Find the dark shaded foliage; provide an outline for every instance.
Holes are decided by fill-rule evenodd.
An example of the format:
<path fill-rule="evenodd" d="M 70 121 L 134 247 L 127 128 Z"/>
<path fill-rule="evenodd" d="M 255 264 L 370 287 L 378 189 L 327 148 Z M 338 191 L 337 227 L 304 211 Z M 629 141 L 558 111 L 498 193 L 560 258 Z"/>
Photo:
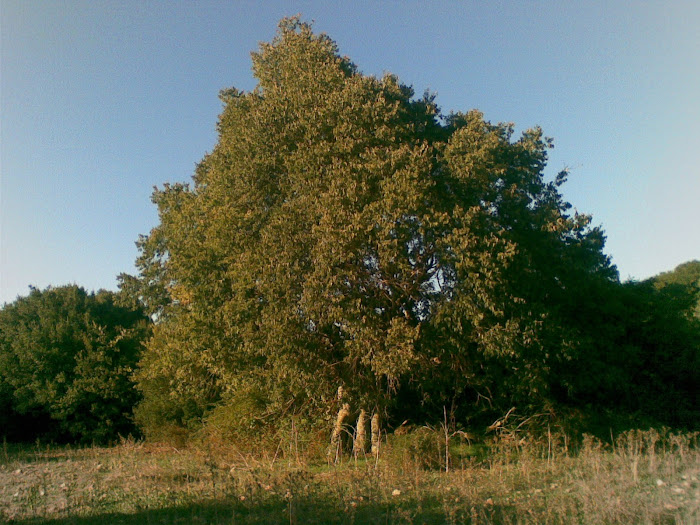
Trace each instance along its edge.
<path fill-rule="evenodd" d="M 135 432 L 131 416 L 132 408 L 139 398 L 131 378 L 150 328 L 149 320 L 141 310 L 120 305 L 120 297 L 110 292 L 88 293 L 77 285 L 43 289 L 32 289 L 30 294 L 4 306 L 0 313 L 0 431 L 8 440 L 49 439 L 63 441 L 107 441 Z"/>

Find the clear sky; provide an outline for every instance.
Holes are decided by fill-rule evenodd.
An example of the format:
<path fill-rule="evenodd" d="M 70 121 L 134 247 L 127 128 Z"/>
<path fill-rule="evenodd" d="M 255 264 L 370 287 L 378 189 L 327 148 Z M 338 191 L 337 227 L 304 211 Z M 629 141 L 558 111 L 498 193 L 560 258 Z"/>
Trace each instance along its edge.
<path fill-rule="evenodd" d="M 217 93 L 225 87 L 254 88 L 249 53 L 274 36 L 279 18 L 299 13 L 319 31 L 328 33 L 365 74 L 395 73 L 419 94 L 431 89 L 443 111 L 481 109 L 488 120 L 514 122 L 518 131 L 539 124 L 557 145 L 550 157 L 548 177 L 567 166 L 572 174 L 563 194 L 579 211 L 592 214 L 608 235 L 607 249 L 623 278 L 642 279 L 700 256 L 700 1 L 684 1 L 450 1 L 305 1 L 56 1 L 0 0 L 1 34 L 0 79 L 0 304 L 28 293 L 28 287 L 77 283 L 89 289 L 115 289 L 119 272 L 134 272 L 135 240 L 154 226 L 158 218 L 150 197 L 154 185 L 190 179 L 195 165 L 216 142 L 215 123 L 221 108 Z"/>

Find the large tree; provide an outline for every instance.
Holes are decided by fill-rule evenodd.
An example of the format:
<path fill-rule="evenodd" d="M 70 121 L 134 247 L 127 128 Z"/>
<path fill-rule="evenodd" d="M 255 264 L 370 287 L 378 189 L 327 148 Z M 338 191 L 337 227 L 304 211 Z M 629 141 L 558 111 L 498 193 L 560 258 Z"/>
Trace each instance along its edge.
<path fill-rule="evenodd" d="M 42 290 L 32 289 L 29 295 L 4 306 L 0 313 L 0 433 L 12 440 L 42 438 L 59 440 L 108 441 L 134 432 L 132 410 L 139 397 L 131 377 L 141 353 L 141 345 L 148 335 L 149 321 L 142 311 L 121 305 L 118 296 L 110 292 L 87 293 L 83 288 L 72 285 Z"/>
<path fill-rule="evenodd" d="M 166 185 L 154 195 L 161 223 L 140 241 L 139 277 L 122 276 L 123 287 L 137 295 L 157 322 L 138 375 L 145 399 L 138 412 L 147 429 L 161 427 L 164 421 L 196 425 L 202 416 L 228 410 L 240 421 L 253 424 L 296 412 L 317 416 L 332 409 L 336 389 L 342 385 L 354 407 L 416 417 L 449 403 L 473 404 L 481 400 L 493 406 L 542 405 L 548 397 L 550 366 L 576 352 L 575 331 L 564 326 L 578 295 L 597 283 L 616 280 L 616 272 L 603 252 L 604 234 L 585 215 L 571 214 L 558 189 L 567 174 L 545 182 L 544 171 L 550 142 L 537 127 L 514 139 L 512 125 L 488 123 L 478 111 L 442 116 L 431 95 L 415 98 L 413 90 L 389 74 L 380 79 L 360 73 L 327 36 L 314 34 L 309 26 L 295 18 L 282 20 L 276 38 L 253 54 L 253 69 L 259 85 L 252 91 L 223 90 L 218 143 L 198 166 L 191 185 Z"/>
<path fill-rule="evenodd" d="M 696 302 L 694 310 L 694 316 L 700 319 L 700 260 L 692 260 L 679 265 L 672 271 L 659 274 L 651 279 L 655 287 L 661 291 L 665 288 L 669 288 L 669 292 L 676 290 L 689 289 L 696 297 Z"/>

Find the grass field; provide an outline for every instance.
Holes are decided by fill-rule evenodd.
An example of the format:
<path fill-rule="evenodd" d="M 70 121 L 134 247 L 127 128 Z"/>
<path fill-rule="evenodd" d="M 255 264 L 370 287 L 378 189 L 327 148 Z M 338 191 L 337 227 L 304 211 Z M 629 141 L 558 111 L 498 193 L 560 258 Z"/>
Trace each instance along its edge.
<path fill-rule="evenodd" d="M 270 456 L 243 453 L 230 445 L 175 448 L 171 446 L 128 442 L 112 448 L 74 448 L 40 445 L 18 447 L 5 444 L 0 454 L 0 521 L 16 524 L 210 524 L 403 523 L 538 524 L 571 523 L 596 524 L 700 524 L 700 454 L 697 435 L 653 431 L 625 433 L 609 445 L 588 437 L 574 447 L 559 437 L 534 442 L 509 436 L 479 445 L 452 440 L 446 453 L 439 431 L 389 437 L 377 458 L 358 459 L 349 457 L 332 466 L 319 457 L 300 456 L 298 449 L 281 446 Z"/>

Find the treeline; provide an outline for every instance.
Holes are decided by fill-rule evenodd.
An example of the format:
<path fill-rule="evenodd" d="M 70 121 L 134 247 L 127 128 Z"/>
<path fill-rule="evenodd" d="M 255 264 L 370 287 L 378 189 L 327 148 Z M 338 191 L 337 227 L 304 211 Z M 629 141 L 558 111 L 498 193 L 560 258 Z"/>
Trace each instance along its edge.
<path fill-rule="evenodd" d="M 622 283 L 604 250 L 604 235 L 588 216 L 573 212 L 559 191 L 568 173 L 545 181 L 544 170 L 551 141 L 536 127 L 515 138 L 512 125 L 490 123 L 478 112 L 442 114 L 429 93 L 420 98 L 393 76 L 368 77 L 338 51 L 333 41 L 296 19 L 285 19 L 275 39 L 253 54 L 253 69 L 259 85 L 252 91 L 224 90 L 217 145 L 198 165 L 191 184 L 167 185 L 153 193 L 161 223 L 139 241 L 138 276 L 120 275 L 119 304 L 129 305 L 139 328 L 124 325 L 106 339 L 118 347 L 129 332 L 143 337 L 143 347 L 118 353 L 124 360 L 98 360 L 106 370 L 111 362 L 123 388 L 122 408 L 136 402 L 134 424 L 148 436 L 159 439 L 173 433 L 214 432 L 237 437 L 286 424 L 290 418 L 306 426 L 325 425 L 339 409 L 338 387 L 352 410 L 378 414 L 386 426 L 433 422 L 447 415 L 464 426 L 480 425 L 516 407 L 519 413 L 590 421 L 604 413 L 622 415 L 640 423 L 697 426 L 700 335 L 698 308 L 700 262 L 689 263 L 673 273 L 643 283 Z M 0 375 L 0 391 L 8 414 L 28 414 L 21 386 Z M 2 323 L 0 358 L 14 365 L 22 352 L 41 352 L 18 343 Z M 37 412 L 55 422 L 70 414 L 46 406 Z M 2 310 L 3 320 L 26 302 L 22 299 Z M 84 355 L 65 345 L 50 355 Z M 89 406 L 111 405 L 113 397 L 104 397 Z M 101 324 L 85 322 L 89 334 Z M 153 324 L 146 329 L 144 313 Z"/>

